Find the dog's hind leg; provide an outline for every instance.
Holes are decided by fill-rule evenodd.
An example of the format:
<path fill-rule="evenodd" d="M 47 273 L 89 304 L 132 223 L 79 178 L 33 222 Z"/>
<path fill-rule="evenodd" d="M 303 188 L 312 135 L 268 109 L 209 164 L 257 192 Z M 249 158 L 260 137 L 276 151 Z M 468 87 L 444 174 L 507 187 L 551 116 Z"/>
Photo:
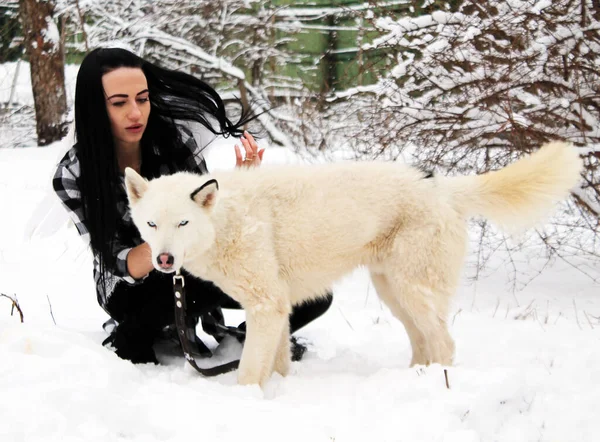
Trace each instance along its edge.
<path fill-rule="evenodd" d="M 446 322 L 447 308 L 447 301 L 444 295 L 435 295 L 431 289 L 411 283 L 407 280 L 390 279 L 387 275 L 371 272 L 371 277 L 378 294 L 391 311 L 403 324 L 410 339 L 412 350 L 411 366 L 416 365 L 428 365 L 434 363 L 439 363 L 443 365 L 451 365 L 454 353 L 454 343 L 448 331 Z"/>
<path fill-rule="evenodd" d="M 395 317 L 399 319 L 403 324 L 408 335 L 411 345 L 413 354 L 411 366 L 416 364 L 415 360 L 418 359 L 420 360 L 425 353 L 425 343 L 421 334 L 415 326 L 414 322 L 407 313 L 400 305 L 396 298 L 393 288 L 385 275 L 371 272 L 371 279 L 379 297 L 387 306 Z"/>

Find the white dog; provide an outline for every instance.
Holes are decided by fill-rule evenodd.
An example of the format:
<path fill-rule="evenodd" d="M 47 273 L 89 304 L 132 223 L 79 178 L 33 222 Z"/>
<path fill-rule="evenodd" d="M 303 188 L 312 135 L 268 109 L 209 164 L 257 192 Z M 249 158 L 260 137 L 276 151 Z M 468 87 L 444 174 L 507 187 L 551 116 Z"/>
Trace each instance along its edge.
<path fill-rule="evenodd" d="M 379 296 L 404 325 L 412 346 L 412 364 L 452 364 L 454 345 L 447 328 L 449 302 L 457 287 L 466 250 L 468 217 L 481 215 L 505 227 L 524 228 L 532 226 L 551 210 L 556 202 L 568 196 L 569 191 L 579 181 L 582 163 L 575 148 L 564 143 L 550 143 L 531 155 L 501 170 L 475 176 L 425 178 L 420 170 L 390 162 L 347 162 L 314 166 L 290 166 L 221 172 L 205 176 L 188 173 L 179 173 L 147 181 L 130 168 L 126 170 L 126 185 L 133 221 L 151 248 L 156 269 L 163 272 L 172 272 L 183 267 L 193 275 L 213 282 L 244 307 L 247 318 L 247 335 L 239 368 L 238 383 L 263 385 L 274 371 L 286 376 L 290 363 L 288 316 L 293 306 L 325 293 L 334 282 L 359 266 L 367 266 Z"/>

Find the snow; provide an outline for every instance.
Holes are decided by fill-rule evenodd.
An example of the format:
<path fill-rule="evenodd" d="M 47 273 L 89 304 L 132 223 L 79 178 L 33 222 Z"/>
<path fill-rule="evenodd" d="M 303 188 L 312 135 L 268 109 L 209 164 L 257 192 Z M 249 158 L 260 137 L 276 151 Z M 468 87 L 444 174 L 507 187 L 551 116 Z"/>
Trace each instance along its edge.
<path fill-rule="evenodd" d="M 60 41 L 60 34 L 57 26 L 55 22 L 50 17 L 46 17 L 46 28 L 42 28 L 41 34 L 44 42 L 50 43 L 51 47 L 54 51 L 58 50 Z"/>
<path fill-rule="evenodd" d="M 447 40 L 441 39 L 435 41 L 426 48 L 430 53 L 437 53 L 442 52 L 448 48 L 450 44 Z"/>
<path fill-rule="evenodd" d="M 8 62 L 0 64 L 0 103 L 7 103 L 10 97 L 13 103 L 17 103 L 33 107 L 34 104 L 31 89 L 31 81 L 30 66 L 28 62 Z M 79 65 L 66 64 L 65 69 L 65 86 L 67 94 L 67 102 L 72 103 L 74 99 L 76 77 L 79 69 Z M 14 93 L 11 98 L 11 91 L 14 84 Z M 17 75 L 15 83 L 15 73 Z"/>
<path fill-rule="evenodd" d="M 531 10 L 531 12 L 535 14 L 539 14 L 545 9 L 551 6 L 552 4 L 551 0 L 541 0 L 535 4 Z"/>
<path fill-rule="evenodd" d="M 600 362 L 600 302 L 597 285 L 577 269 L 555 261 L 521 291 L 510 293 L 510 271 L 499 251 L 475 285 L 467 280 L 474 270 L 467 265 L 449 320 L 457 348 L 455 366 L 448 369 L 450 389 L 446 389 L 442 366 L 408 368 L 411 347 L 402 326 L 379 301 L 364 271 L 358 270 L 334 286 L 334 305 L 326 314 L 297 334 L 310 344 L 303 361 L 293 363 L 289 377 L 274 376 L 264 388 L 236 386 L 235 372 L 208 379 L 200 377 L 181 356 L 165 355 L 161 366 L 131 365 L 100 345 L 105 335 L 100 325 L 107 317 L 96 303 L 89 256 L 72 225 L 64 224 L 51 235 L 34 235 L 31 240 L 24 239 L 25 227 L 37 205 L 46 196 L 53 167 L 65 146 L 60 142 L 48 148 L 0 149 L 0 206 L 11 215 L 0 218 L 0 293 L 17 296 L 26 321 L 21 325 L 17 315 L 10 316 L 10 301 L 0 297 L 0 441 L 174 441 L 192 437 L 224 441 L 259 438 L 263 441 L 402 441 L 525 441 L 538 440 L 597 441 Z M 218 140 L 208 151 L 209 168 L 234 167 L 233 140 Z M 545 262 L 542 255 L 517 262 L 521 273 L 534 276 Z M 275 163 L 298 160 L 283 149 L 268 146 L 264 161 Z M 226 312 L 232 326 L 243 319 L 240 312 Z M 581 262 L 583 268 L 594 264 Z"/>
<path fill-rule="evenodd" d="M 242 70 L 234 66 L 228 61 L 220 57 L 216 57 L 209 54 L 197 46 L 181 38 L 175 37 L 156 29 L 151 29 L 136 35 L 136 39 L 140 40 L 151 39 L 158 39 L 166 46 L 176 50 L 180 50 L 209 63 L 212 67 L 221 71 L 234 78 L 245 80 L 245 75 Z"/>
<path fill-rule="evenodd" d="M 316 19 L 335 14 L 347 14 L 350 12 L 369 11 L 375 8 L 375 6 L 382 7 L 391 7 L 411 3 L 407 0 L 388 0 L 384 2 L 380 2 L 376 5 L 366 2 L 359 4 L 350 4 L 337 7 L 319 7 L 313 6 L 308 8 L 296 7 L 285 7 L 277 9 L 274 16 L 281 17 L 289 17 L 292 19 L 300 18 L 298 19 Z"/>

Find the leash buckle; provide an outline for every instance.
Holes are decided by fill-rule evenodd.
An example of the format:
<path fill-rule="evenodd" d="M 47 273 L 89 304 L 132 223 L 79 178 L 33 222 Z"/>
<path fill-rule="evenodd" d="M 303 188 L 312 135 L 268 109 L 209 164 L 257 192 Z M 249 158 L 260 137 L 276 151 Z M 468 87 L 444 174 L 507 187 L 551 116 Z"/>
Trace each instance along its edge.
<path fill-rule="evenodd" d="M 183 276 L 183 274 L 182 276 L 178 270 L 177 272 L 173 277 L 173 284 L 175 285 L 177 284 L 177 280 L 180 280 L 181 282 L 181 286 L 182 288 L 185 287 L 185 280 Z"/>

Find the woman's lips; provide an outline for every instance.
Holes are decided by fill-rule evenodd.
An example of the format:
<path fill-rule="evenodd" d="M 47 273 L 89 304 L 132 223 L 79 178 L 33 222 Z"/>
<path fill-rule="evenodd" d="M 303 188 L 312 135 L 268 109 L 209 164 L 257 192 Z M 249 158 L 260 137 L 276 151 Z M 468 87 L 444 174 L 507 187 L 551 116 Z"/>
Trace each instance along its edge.
<path fill-rule="evenodd" d="M 128 127 L 125 129 L 129 132 L 134 133 L 138 133 L 142 131 L 144 127 L 143 125 L 134 125 L 129 127 Z"/>

